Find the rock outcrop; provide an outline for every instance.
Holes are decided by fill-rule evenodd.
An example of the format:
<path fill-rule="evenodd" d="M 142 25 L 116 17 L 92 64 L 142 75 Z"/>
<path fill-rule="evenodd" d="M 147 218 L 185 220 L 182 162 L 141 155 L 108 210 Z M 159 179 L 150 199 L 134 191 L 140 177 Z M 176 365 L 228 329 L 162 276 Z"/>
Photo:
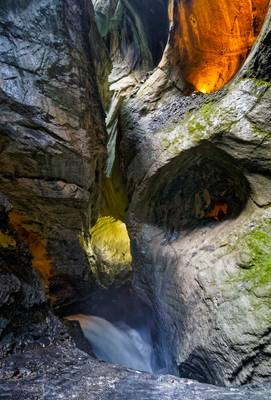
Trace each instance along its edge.
<path fill-rule="evenodd" d="M 227 388 L 205 385 L 186 379 L 180 379 L 173 376 L 156 376 L 126 369 L 94 360 L 84 353 L 70 345 L 65 344 L 26 352 L 22 355 L 18 354 L 7 360 L 2 364 L 3 368 L 0 373 L 1 396 L 6 400 L 25 398 L 29 400 L 40 399 L 52 400 L 69 399 L 92 400 L 100 399 L 105 400 L 113 399 L 120 400 L 155 400 L 159 399 L 181 400 L 270 400 L 271 388 L 270 384 L 248 386 L 240 388 Z"/>
<path fill-rule="evenodd" d="M 113 71 L 110 79 L 112 83 L 123 79 L 127 83 L 127 76 L 132 85 L 146 73 L 159 63 L 167 40 L 168 32 L 168 27 L 167 0 L 150 0 L 146 3 L 139 0 L 93 0 L 98 28 L 108 47 L 113 65 Z"/>
<path fill-rule="evenodd" d="M 218 93 L 208 96 L 197 94 L 187 97 L 168 80 L 159 67 L 123 106 L 121 122 L 123 137 L 123 158 L 127 173 L 128 191 L 131 199 L 128 227 L 132 241 L 132 251 L 136 273 L 136 285 L 158 313 L 161 330 L 167 350 L 172 351 L 172 361 L 182 377 L 192 377 L 205 382 L 228 385 L 262 381 L 270 379 L 271 291 L 271 230 L 270 133 L 270 72 L 265 60 L 269 59 L 270 51 L 266 45 L 270 32 L 270 10 L 263 30 L 250 56 L 238 76 Z"/>
<path fill-rule="evenodd" d="M 179 1 L 177 6 L 176 15 L 178 22 L 178 27 L 175 36 L 175 41 L 178 47 L 179 63 L 185 81 L 195 89 L 204 93 L 210 93 L 223 87 L 238 71 L 246 59 L 247 55 L 261 30 L 267 11 L 269 0 L 236 1 L 226 2 L 228 1 L 215 2 L 211 0 L 204 1 L 199 0 L 195 2 L 186 2 Z"/>
<path fill-rule="evenodd" d="M 88 1 L 58 1 L 44 0 L 36 2 L 27 0 L 19 2 L 2 1 L 0 13 L 0 33 L 1 39 L 0 66 L 0 159 L 1 223 L 0 227 L 1 279 L 0 306 L 5 315 L 2 336 L 12 330 L 12 317 L 14 308 L 26 313 L 24 318 L 27 326 L 29 313 L 32 309 L 46 303 L 44 288 L 52 288 L 52 301 L 59 291 L 70 300 L 76 293 L 76 287 L 88 284 L 90 277 L 88 261 L 80 241 L 89 235 L 89 227 L 98 215 L 101 177 L 106 153 L 106 135 L 103 110 L 97 88 L 89 35 L 93 23 L 91 7 Z M 26 249 L 27 258 L 21 253 L 21 246 Z"/>

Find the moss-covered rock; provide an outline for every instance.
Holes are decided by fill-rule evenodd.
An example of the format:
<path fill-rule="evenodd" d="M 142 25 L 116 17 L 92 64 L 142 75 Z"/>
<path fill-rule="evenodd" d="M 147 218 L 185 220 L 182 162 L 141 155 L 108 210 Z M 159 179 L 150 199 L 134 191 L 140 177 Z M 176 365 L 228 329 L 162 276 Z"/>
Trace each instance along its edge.
<path fill-rule="evenodd" d="M 245 260 L 241 261 L 240 266 L 240 271 L 234 276 L 230 278 L 232 281 L 247 282 L 249 291 L 250 290 L 259 297 L 265 298 L 271 304 L 271 221 L 266 220 L 264 224 L 257 227 L 240 239 L 236 245 L 246 255 Z M 271 323 L 271 313 L 269 317 Z"/>

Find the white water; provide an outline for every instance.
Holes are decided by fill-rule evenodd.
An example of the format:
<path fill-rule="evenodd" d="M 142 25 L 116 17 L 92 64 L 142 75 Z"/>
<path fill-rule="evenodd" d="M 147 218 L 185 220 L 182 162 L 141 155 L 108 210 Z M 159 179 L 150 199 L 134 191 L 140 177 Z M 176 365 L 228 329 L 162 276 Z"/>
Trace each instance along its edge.
<path fill-rule="evenodd" d="M 116 324 L 114 325 L 108 321 L 99 317 L 80 314 L 67 317 L 67 319 L 80 321 L 79 322 L 85 337 L 90 343 L 94 352 L 98 359 L 112 363 L 119 364 L 132 369 L 148 372 L 156 372 L 155 359 L 154 352 L 150 335 L 146 332 L 136 330 L 130 327 L 126 323 Z"/>

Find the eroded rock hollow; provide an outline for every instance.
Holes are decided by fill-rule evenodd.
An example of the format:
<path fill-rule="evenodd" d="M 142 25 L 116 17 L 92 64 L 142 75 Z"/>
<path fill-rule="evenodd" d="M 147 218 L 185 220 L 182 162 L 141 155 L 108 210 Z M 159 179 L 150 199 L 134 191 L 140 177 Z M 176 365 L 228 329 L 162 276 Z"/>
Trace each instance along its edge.
<path fill-rule="evenodd" d="M 204 93 L 209 93 L 220 89 L 233 78 L 244 62 L 261 30 L 266 14 L 269 2 L 268 0 L 244 1 L 204 1 L 199 0 L 185 1 L 180 0 L 177 7 L 178 28 L 175 39 L 178 43 L 180 65 L 186 81 L 194 89 Z"/>

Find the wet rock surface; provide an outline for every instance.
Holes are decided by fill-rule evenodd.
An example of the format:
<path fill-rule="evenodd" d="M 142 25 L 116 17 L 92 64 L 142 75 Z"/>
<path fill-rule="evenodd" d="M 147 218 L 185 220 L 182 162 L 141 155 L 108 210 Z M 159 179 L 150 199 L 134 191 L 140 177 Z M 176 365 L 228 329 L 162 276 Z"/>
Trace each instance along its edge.
<path fill-rule="evenodd" d="M 270 131 L 269 113 L 264 111 L 270 104 L 269 97 L 270 85 L 262 81 L 248 79 L 233 83 L 224 95 L 189 112 L 177 123 L 166 126 L 154 133 L 143 129 L 140 133 L 142 139 L 136 142 L 136 156 L 130 159 L 127 176 L 131 193 L 132 202 L 129 212 L 129 224 L 136 275 L 136 284 L 160 315 L 161 332 L 165 337 L 166 348 L 173 349 L 172 358 L 179 369 L 181 376 L 192 377 L 205 382 L 221 384 L 238 384 L 268 380 L 270 376 L 270 241 L 270 165 L 269 161 L 270 143 Z M 146 142 L 151 151 L 151 156 L 146 157 Z M 208 171 L 207 165 L 212 165 L 212 172 Z M 149 120 L 155 113 L 148 113 Z M 228 166 L 222 171 L 224 162 Z M 241 194 L 242 186 L 247 189 Z M 256 193 L 262 193 L 258 199 Z M 205 152 L 206 146 L 211 148 Z"/>
<path fill-rule="evenodd" d="M 42 280 L 38 272 L 32 267 L 31 254 L 25 243 L 20 238 L 10 226 L 8 222 L 8 215 L 4 208 L 0 208 L 1 224 L 0 279 L 0 359 L 3 359 L 30 346 L 36 347 L 45 346 L 49 344 L 67 340 L 68 336 L 66 329 L 54 314 L 48 305 Z"/>
<path fill-rule="evenodd" d="M 54 346 L 28 351 L 20 355 L 16 355 L 1 362 L 0 382 L 1 388 L 0 398 L 4 400 L 26 399 L 30 400 L 35 399 L 53 400 L 60 399 L 107 400 L 116 399 L 155 400 L 159 398 L 167 400 L 269 400 L 271 395 L 271 384 L 249 386 L 241 388 L 226 388 L 209 385 L 203 385 L 191 380 L 177 378 L 173 376 L 154 376 L 97 361 L 70 345 L 63 344 L 58 346 Z"/>

